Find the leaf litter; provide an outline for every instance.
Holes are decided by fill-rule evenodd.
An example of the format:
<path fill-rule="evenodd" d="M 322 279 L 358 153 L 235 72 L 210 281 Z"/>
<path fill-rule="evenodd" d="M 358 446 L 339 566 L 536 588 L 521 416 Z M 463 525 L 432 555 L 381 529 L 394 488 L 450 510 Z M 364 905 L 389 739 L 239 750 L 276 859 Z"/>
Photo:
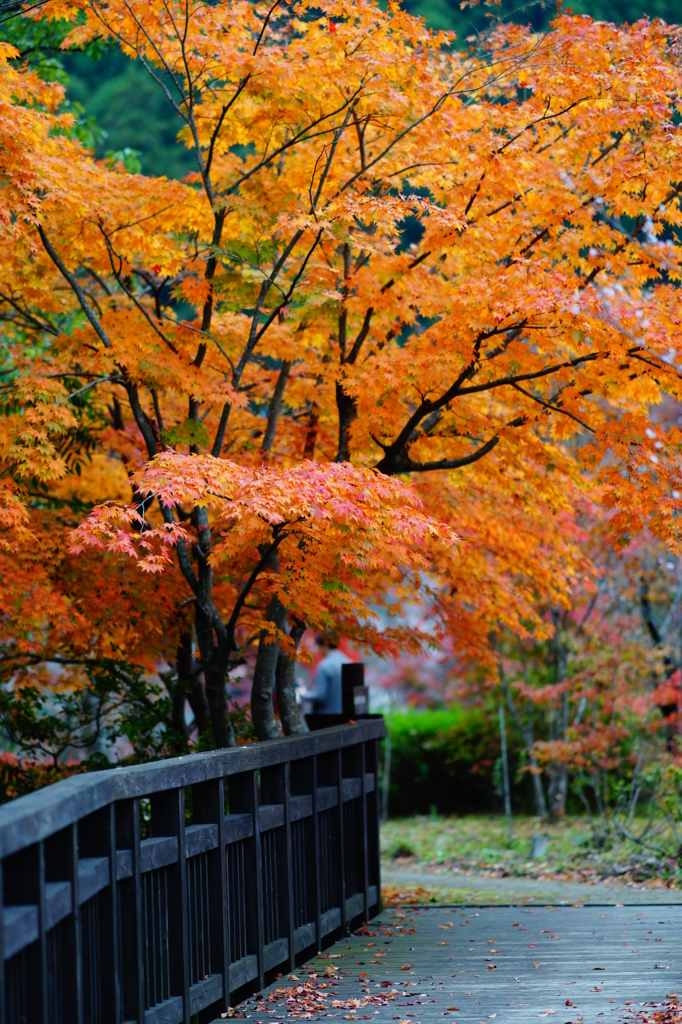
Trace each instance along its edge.
<path fill-rule="evenodd" d="M 322 976 L 329 981 L 318 980 L 317 976 L 309 977 L 306 981 L 287 986 L 281 986 L 269 993 L 267 997 L 249 1001 L 241 1007 L 242 1013 L 228 1015 L 246 1017 L 263 1013 L 268 1016 L 286 1017 L 292 1019 L 310 1020 L 317 1014 L 324 1013 L 328 1016 L 341 1016 L 347 1020 L 369 1020 L 374 1015 L 358 1012 L 369 1007 L 373 1009 L 386 1005 L 402 994 L 397 988 L 392 988 L 388 991 L 370 993 L 347 999 L 335 998 L 333 990 L 339 983 L 335 978 L 338 969 L 330 965 Z"/>

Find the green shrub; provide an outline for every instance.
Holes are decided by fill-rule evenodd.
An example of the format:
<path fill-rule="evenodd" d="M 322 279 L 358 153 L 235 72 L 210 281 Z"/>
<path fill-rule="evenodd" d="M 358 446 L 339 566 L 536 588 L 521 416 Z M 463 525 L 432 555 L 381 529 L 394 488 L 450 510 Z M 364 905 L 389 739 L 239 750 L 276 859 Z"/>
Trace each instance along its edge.
<path fill-rule="evenodd" d="M 444 710 L 407 711 L 392 714 L 386 725 L 391 731 L 391 763 L 389 801 L 389 816 L 398 817 L 435 812 L 439 814 L 460 814 L 503 811 L 500 735 L 497 708 L 457 707 Z M 513 811 L 534 813 L 531 778 L 522 769 L 524 761 L 523 746 L 517 733 L 507 720 L 508 751 Z"/>

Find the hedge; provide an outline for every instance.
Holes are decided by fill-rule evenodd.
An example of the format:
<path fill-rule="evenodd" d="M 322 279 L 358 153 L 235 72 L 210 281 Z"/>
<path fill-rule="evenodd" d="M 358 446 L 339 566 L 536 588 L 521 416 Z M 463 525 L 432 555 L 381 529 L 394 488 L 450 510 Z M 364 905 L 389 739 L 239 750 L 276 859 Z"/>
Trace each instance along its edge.
<path fill-rule="evenodd" d="M 457 706 L 446 710 L 400 711 L 387 717 L 386 724 L 391 733 L 391 760 L 389 802 L 389 816 L 396 817 L 433 812 L 443 815 L 503 811 L 500 735 L 497 708 Z M 533 814 L 532 780 L 522 767 L 525 762 L 522 741 L 507 718 L 507 737 L 513 811 Z"/>

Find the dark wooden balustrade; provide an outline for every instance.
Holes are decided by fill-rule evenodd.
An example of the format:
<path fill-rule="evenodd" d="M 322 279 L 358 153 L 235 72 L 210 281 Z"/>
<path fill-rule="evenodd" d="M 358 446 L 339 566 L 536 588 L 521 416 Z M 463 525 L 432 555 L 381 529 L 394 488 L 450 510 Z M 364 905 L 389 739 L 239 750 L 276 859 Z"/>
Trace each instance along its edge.
<path fill-rule="evenodd" d="M 0 1024 L 187 1024 L 214 1021 L 231 1005 L 332 943 L 343 931 L 378 913 L 380 899 L 377 766 L 377 743 L 383 734 L 383 719 L 369 718 L 354 725 L 335 726 L 302 736 L 73 777 L 0 808 L 0 862 L 3 900 L 0 921 Z"/>

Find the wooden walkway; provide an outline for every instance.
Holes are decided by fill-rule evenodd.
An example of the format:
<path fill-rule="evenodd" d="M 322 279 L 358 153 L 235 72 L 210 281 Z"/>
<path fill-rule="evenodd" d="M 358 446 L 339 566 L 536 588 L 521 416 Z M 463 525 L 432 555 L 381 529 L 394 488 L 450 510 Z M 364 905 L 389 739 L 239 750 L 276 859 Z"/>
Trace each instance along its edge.
<path fill-rule="evenodd" d="M 380 1024 L 445 1024 L 518 1024 L 546 1017 L 554 1024 L 625 1021 L 647 1002 L 658 1001 L 682 987 L 682 904 L 653 906 L 465 907 L 387 910 L 367 927 L 368 934 L 350 936 L 298 970 L 295 978 L 286 977 L 235 1011 L 263 1024 L 270 1020 L 373 1020 Z"/>

